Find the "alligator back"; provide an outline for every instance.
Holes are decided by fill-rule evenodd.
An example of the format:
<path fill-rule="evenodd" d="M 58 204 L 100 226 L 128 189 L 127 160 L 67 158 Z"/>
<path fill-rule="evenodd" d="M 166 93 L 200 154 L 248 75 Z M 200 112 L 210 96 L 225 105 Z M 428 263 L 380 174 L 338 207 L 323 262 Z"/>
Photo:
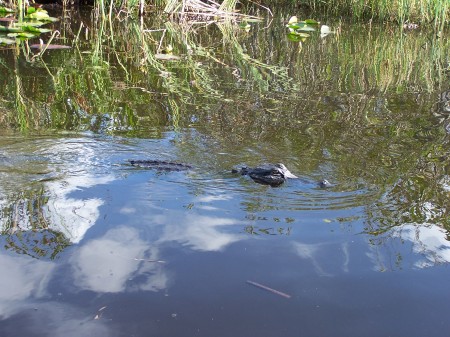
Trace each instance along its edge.
<path fill-rule="evenodd" d="M 191 165 L 182 163 L 168 161 L 160 160 L 129 160 L 130 164 L 137 167 L 146 168 L 162 171 L 182 171 L 189 170 L 193 168 Z"/>

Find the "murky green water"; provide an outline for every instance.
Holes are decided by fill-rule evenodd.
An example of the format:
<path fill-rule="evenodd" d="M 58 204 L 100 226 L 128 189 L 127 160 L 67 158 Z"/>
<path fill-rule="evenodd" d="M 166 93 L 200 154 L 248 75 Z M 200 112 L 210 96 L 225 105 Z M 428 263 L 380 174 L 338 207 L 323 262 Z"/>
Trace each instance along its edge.
<path fill-rule="evenodd" d="M 231 23 L 188 28 L 160 20 L 108 22 L 70 13 L 55 26 L 63 33 L 57 42 L 75 46 L 69 50 L 48 50 L 41 59 L 33 57 L 23 42 L 18 48 L 0 48 L 0 193 L 1 217 L 0 336 L 446 336 L 450 327 L 447 315 L 450 299 L 448 290 L 450 253 L 448 196 L 450 192 L 448 123 L 450 78 L 449 42 L 435 39 L 427 31 L 399 32 L 396 28 L 342 25 L 340 33 L 322 38 L 316 33 L 301 46 L 287 40 L 284 24 L 290 14 L 278 13 L 274 20 L 252 25 L 248 33 Z M 231 174 L 232 167 L 282 162 L 300 179 L 291 179 L 277 188 L 257 184 L 249 178 Z M 169 173 L 136 168 L 127 163 L 131 159 L 156 159 L 189 163 L 193 170 Z M 162 59 L 161 53 L 171 44 L 175 60 Z M 331 188 L 319 188 L 317 181 L 329 179 Z M 275 289 L 283 294 L 256 287 L 248 280 Z"/>

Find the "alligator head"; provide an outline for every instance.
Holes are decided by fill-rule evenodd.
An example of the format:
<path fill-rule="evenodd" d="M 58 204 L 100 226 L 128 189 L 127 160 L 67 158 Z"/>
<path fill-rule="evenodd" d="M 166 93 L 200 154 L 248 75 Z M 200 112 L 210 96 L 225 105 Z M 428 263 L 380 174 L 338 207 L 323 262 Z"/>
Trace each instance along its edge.
<path fill-rule="evenodd" d="M 244 167 L 239 170 L 234 170 L 231 172 L 249 176 L 257 183 L 269 185 L 275 187 L 280 185 L 285 182 L 289 178 L 298 178 L 288 170 L 284 164 L 279 163 L 277 164 L 266 164 L 258 167 L 252 168 Z"/>

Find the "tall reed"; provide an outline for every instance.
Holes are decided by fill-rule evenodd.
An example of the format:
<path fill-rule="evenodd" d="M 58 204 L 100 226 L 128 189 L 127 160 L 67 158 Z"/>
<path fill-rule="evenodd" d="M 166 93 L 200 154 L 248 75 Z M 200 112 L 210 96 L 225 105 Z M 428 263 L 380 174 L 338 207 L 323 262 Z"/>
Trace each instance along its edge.
<path fill-rule="evenodd" d="M 408 22 L 426 23 L 433 22 L 436 27 L 442 29 L 445 23 L 448 23 L 450 16 L 450 2 L 447 0 L 331 0 L 319 2 L 314 0 L 306 0 L 300 1 L 296 0 L 292 0 L 291 3 L 304 5 L 315 11 L 321 12 L 335 16 L 343 16 L 352 17 L 361 20 L 393 21 L 401 23 Z M 272 3 L 275 8 L 279 3 Z"/>

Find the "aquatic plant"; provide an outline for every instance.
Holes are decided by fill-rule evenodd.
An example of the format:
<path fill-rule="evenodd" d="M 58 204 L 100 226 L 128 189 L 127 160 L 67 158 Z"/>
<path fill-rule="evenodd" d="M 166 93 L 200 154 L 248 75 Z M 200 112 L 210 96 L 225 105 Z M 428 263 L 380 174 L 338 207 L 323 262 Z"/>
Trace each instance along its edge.
<path fill-rule="evenodd" d="M 14 44 L 17 39 L 23 40 L 33 38 L 38 36 L 42 33 L 47 33 L 52 31 L 50 29 L 40 27 L 46 24 L 57 20 L 57 19 L 49 16 L 48 12 L 40 8 L 28 7 L 25 12 L 25 16 L 21 10 L 16 16 L 14 10 L 6 7 L 0 7 L 0 13 L 3 14 L 4 18 L 7 18 L 10 24 L 7 26 L 0 25 L 0 32 L 3 36 L 0 35 L 0 44 Z"/>
<path fill-rule="evenodd" d="M 316 31 L 320 23 L 315 20 L 309 19 L 302 21 L 298 21 L 297 17 L 293 15 L 286 26 L 288 29 L 288 37 L 291 41 L 298 42 L 303 42 L 310 36 L 309 32 L 313 32 Z"/>

